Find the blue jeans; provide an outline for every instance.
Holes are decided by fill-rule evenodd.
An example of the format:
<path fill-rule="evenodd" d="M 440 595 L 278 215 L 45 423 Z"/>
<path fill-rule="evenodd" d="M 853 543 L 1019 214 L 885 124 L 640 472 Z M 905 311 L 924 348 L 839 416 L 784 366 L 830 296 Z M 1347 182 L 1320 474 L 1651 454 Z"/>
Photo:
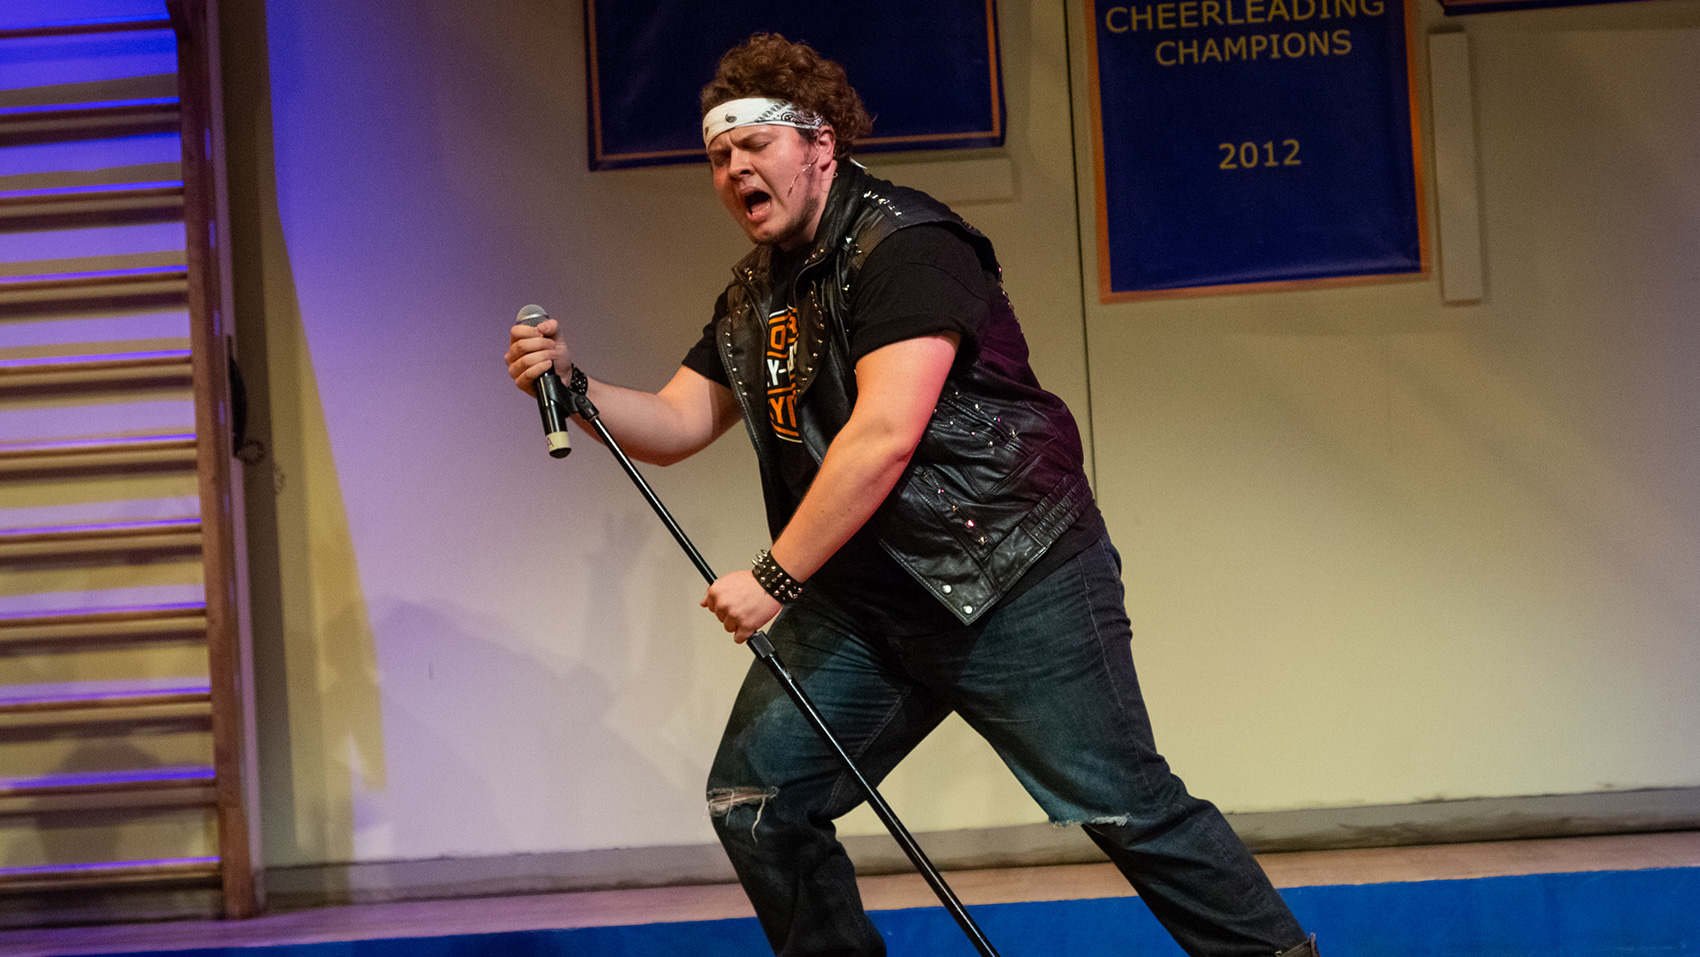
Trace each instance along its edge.
<path fill-rule="evenodd" d="M 1187 953 L 1201 957 L 1270 957 L 1305 941 L 1305 934 L 1249 852 L 1212 804 L 1192 796 L 1157 752 L 1132 661 L 1118 555 L 1106 537 L 976 624 L 933 635 L 896 638 L 866 633 L 825 600 L 807 595 L 787 608 L 768 631 L 777 651 L 869 779 L 878 782 L 953 710 L 990 743 L 1053 822 L 1083 825 Z M 713 823 L 777 955 L 884 955 L 884 942 L 863 912 L 852 866 L 831 823 L 865 798 L 765 668 L 757 663 L 745 679 L 710 775 L 708 795 Z"/>

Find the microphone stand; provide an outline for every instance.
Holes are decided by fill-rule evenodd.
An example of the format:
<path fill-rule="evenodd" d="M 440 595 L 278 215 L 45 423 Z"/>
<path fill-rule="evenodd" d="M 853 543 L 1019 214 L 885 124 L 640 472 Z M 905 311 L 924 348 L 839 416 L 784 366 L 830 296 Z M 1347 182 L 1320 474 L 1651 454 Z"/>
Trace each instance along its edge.
<path fill-rule="evenodd" d="M 747 639 L 746 645 L 774 676 L 817 733 L 863 790 L 871 807 L 964 933 L 982 957 L 999 957 L 997 952 L 918 844 L 835 736 L 802 688 L 777 656 L 771 643 L 763 632 L 757 631 Z M 573 411 L 590 427 L 610 451 L 709 585 L 717 580 L 717 576 L 600 420 L 599 412 L 585 393 L 569 387 L 565 390 Z"/>

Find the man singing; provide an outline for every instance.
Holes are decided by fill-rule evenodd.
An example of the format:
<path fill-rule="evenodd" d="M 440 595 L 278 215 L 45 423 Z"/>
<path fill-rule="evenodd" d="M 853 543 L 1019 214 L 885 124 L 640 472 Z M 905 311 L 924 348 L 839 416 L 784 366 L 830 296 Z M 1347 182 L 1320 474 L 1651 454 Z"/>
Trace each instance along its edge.
<path fill-rule="evenodd" d="M 773 544 L 752 566 L 715 580 L 702 602 L 739 642 L 762 628 L 866 774 L 877 783 L 953 710 L 988 740 L 1053 821 L 1084 826 L 1188 954 L 1221 957 L 1314 956 L 1316 948 L 1214 805 L 1190 795 L 1156 750 L 1135 674 L 1117 556 L 1087 484 L 1078 429 L 1063 402 L 1038 386 L 990 241 L 933 198 L 870 176 L 849 154 L 872 122 L 841 68 L 806 46 L 768 33 L 727 52 L 702 96 L 703 134 L 717 195 L 756 247 L 738 263 L 700 338 L 659 393 L 636 392 L 584 377 L 551 321 L 511 329 L 508 371 L 523 392 L 548 367 L 587 388 L 608 429 L 634 458 L 665 465 L 697 453 L 741 420 L 755 445 Z M 884 955 L 884 942 L 863 911 L 852 867 L 832 825 L 864 797 L 764 667 L 751 665 L 708 778 L 707 802 L 717 831 L 777 955 Z"/>

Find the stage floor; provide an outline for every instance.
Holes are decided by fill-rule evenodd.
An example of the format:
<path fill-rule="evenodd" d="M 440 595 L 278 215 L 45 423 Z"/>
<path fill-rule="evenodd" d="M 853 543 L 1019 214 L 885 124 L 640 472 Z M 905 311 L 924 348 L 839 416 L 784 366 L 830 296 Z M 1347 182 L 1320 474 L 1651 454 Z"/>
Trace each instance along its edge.
<path fill-rule="evenodd" d="M 0 957 L 49 957 L 134 951 L 287 944 L 692 921 L 754 916 L 738 885 L 697 886 L 332 907 L 271 914 L 246 921 L 190 921 L 0 932 Z M 1652 834 L 1269 854 L 1258 857 L 1277 886 L 1289 887 L 1464 879 L 1518 875 L 1700 866 L 1700 830 Z M 1108 863 L 950 872 L 946 878 L 967 905 L 1131 896 L 1131 890 Z M 936 900 L 917 874 L 864 878 L 861 889 L 870 911 L 936 905 Z"/>

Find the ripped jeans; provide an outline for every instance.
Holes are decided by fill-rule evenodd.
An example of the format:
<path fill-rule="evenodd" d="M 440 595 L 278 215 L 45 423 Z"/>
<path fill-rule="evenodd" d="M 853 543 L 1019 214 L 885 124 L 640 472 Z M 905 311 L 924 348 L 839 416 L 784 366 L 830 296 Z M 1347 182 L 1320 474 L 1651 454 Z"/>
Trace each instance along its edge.
<path fill-rule="evenodd" d="M 1105 537 L 975 624 L 927 636 L 890 638 L 862 633 L 828 602 L 806 594 L 777 618 L 769 632 L 777 651 L 866 776 L 877 783 L 953 710 L 988 741 L 1054 822 L 1082 824 L 1186 952 L 1197 957 L 1270 957 L 1305 941 L 1305 934 L 1251 855 L 1212 804 L 1190 795 L 1156 750 L 1133 666 L 1118 555 Z M 852 866 L 831 823 L 865 800 L 862 793 L 759 661 L 744 681 L 710 775 L 708 795 L 713 823 L 777 955 L 884 955 L 884 942 L 863 911 Z"/>

